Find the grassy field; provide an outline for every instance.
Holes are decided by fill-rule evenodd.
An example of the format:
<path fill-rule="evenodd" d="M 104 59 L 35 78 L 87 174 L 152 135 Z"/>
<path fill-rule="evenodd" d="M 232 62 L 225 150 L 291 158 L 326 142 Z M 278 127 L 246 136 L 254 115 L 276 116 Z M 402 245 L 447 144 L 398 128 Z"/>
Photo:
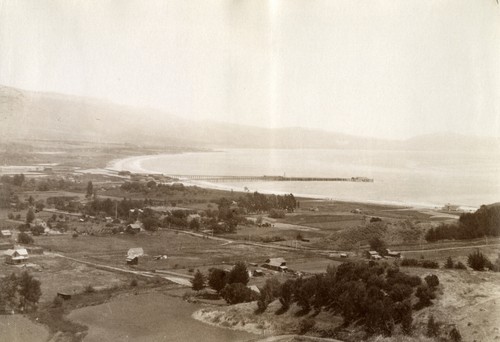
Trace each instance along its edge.
<path fill-rule="evenodd" d="M 215 342 L 224 341 L 247 341 L 258 337 L 249 333 L 217 328 L 202 323 L 191 318 L 192 313 L 202 307 L 198 304 L 188 303 L 179 298 L 155 292 L 136 295 L 130 294 L 117 297 L 104 304 L 77 309 L 70 313 L 69 319 L 89 327 L 85 342 L 116 341 L 199 341 Z"/>

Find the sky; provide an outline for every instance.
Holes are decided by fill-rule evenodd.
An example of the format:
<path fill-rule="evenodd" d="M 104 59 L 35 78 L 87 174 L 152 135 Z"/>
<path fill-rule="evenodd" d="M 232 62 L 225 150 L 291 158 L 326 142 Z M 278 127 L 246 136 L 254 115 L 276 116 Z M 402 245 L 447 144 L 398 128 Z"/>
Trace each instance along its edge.
<path fill-rule="evenodd" d="M 357 1 L 337 0 L 181 0 L 177 1 L 91 0 L 0 0 L 0 84 L 34 91 L 53 92 L 98 98 L 121 104 L 162 109 L 167 113 L 194 120 L 209 120 L 267 127 L 303 127 L 359 135 L 397 139 L 438 132 L 500 137 L 500 7 L 495 0 L 361 0 Z"/>

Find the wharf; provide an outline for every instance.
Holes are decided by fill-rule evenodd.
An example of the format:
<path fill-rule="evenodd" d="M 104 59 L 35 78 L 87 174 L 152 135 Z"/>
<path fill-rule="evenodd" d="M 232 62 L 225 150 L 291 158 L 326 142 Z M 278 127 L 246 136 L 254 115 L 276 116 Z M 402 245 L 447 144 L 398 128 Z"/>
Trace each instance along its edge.
<path fill-rule="evenodd" d="M 336 178 L 328 177 L 297 177 L 275 176 L 224 176 L 202 175 L 167 175 L 182 180 L 191 180 L 215 182 L 255 182 L 268 181 L 277 182 L 281 181 L 286 182 L 372 182 L 375 180 L 365 177 L 352 177 L 348 178 L 334 177 Z"/>

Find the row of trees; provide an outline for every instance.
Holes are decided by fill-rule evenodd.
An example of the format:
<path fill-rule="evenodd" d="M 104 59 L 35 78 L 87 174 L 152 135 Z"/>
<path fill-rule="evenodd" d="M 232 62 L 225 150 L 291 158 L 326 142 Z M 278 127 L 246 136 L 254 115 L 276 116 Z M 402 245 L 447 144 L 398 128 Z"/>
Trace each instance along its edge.
<path fill-rule="evenodd" d="M 468 239 L 480 238 L 486 236 L 491 236 L 493 237 L 500 236 L 500 206 L 498 205 L 487 206 L 483 205 L 474 213 L 462 213 L 457 224 L 442 224 L 435 228 L 429 229 L 425 235 L 425 239 L 430 242 L 447 239 L 465 240 Z"/>
<path fill-rule="evenodd" d="M 293 194 L 277 195 L 266 195 L 256 192 L 247 194 L 238 198 L 238 206 L 245 209 L 248 213 L 255 213 L 268 212 L 272 209 L 278 209 L 285 210 L 289 212 L 293 212 L 298 206 L 298 203 L 295 198 Z"/>

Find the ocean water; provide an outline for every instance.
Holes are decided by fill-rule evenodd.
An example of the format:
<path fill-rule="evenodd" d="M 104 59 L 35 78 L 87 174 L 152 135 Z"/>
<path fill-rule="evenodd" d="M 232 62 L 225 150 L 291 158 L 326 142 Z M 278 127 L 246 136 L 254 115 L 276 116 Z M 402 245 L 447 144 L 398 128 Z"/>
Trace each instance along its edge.
<path fill-rule="evenodd" d="M 199 185 L 229 189 L 241 190 L 246 187 L 251 191 L 291 193 L 313 197 L 368 202 L 388 203 L 434 207 L 450 203 L 469 208 L 500 201 L 500 151 L 469 152 L 413 151 L 335 150 L 272 150 L 250 149 L 231 149 L 215 152 L 191 153 L 136 157 L 115 162 L 111 167 L 136 172 L 157 172 L 167 174 L 190 175 L 233 175 L 252 176 L 275 175 L 323 177 L 369 177 L 374 179 L 374 183 L 338 182 L 251 182 L 217 183 L 213 184 L 198 182 Z"/>

